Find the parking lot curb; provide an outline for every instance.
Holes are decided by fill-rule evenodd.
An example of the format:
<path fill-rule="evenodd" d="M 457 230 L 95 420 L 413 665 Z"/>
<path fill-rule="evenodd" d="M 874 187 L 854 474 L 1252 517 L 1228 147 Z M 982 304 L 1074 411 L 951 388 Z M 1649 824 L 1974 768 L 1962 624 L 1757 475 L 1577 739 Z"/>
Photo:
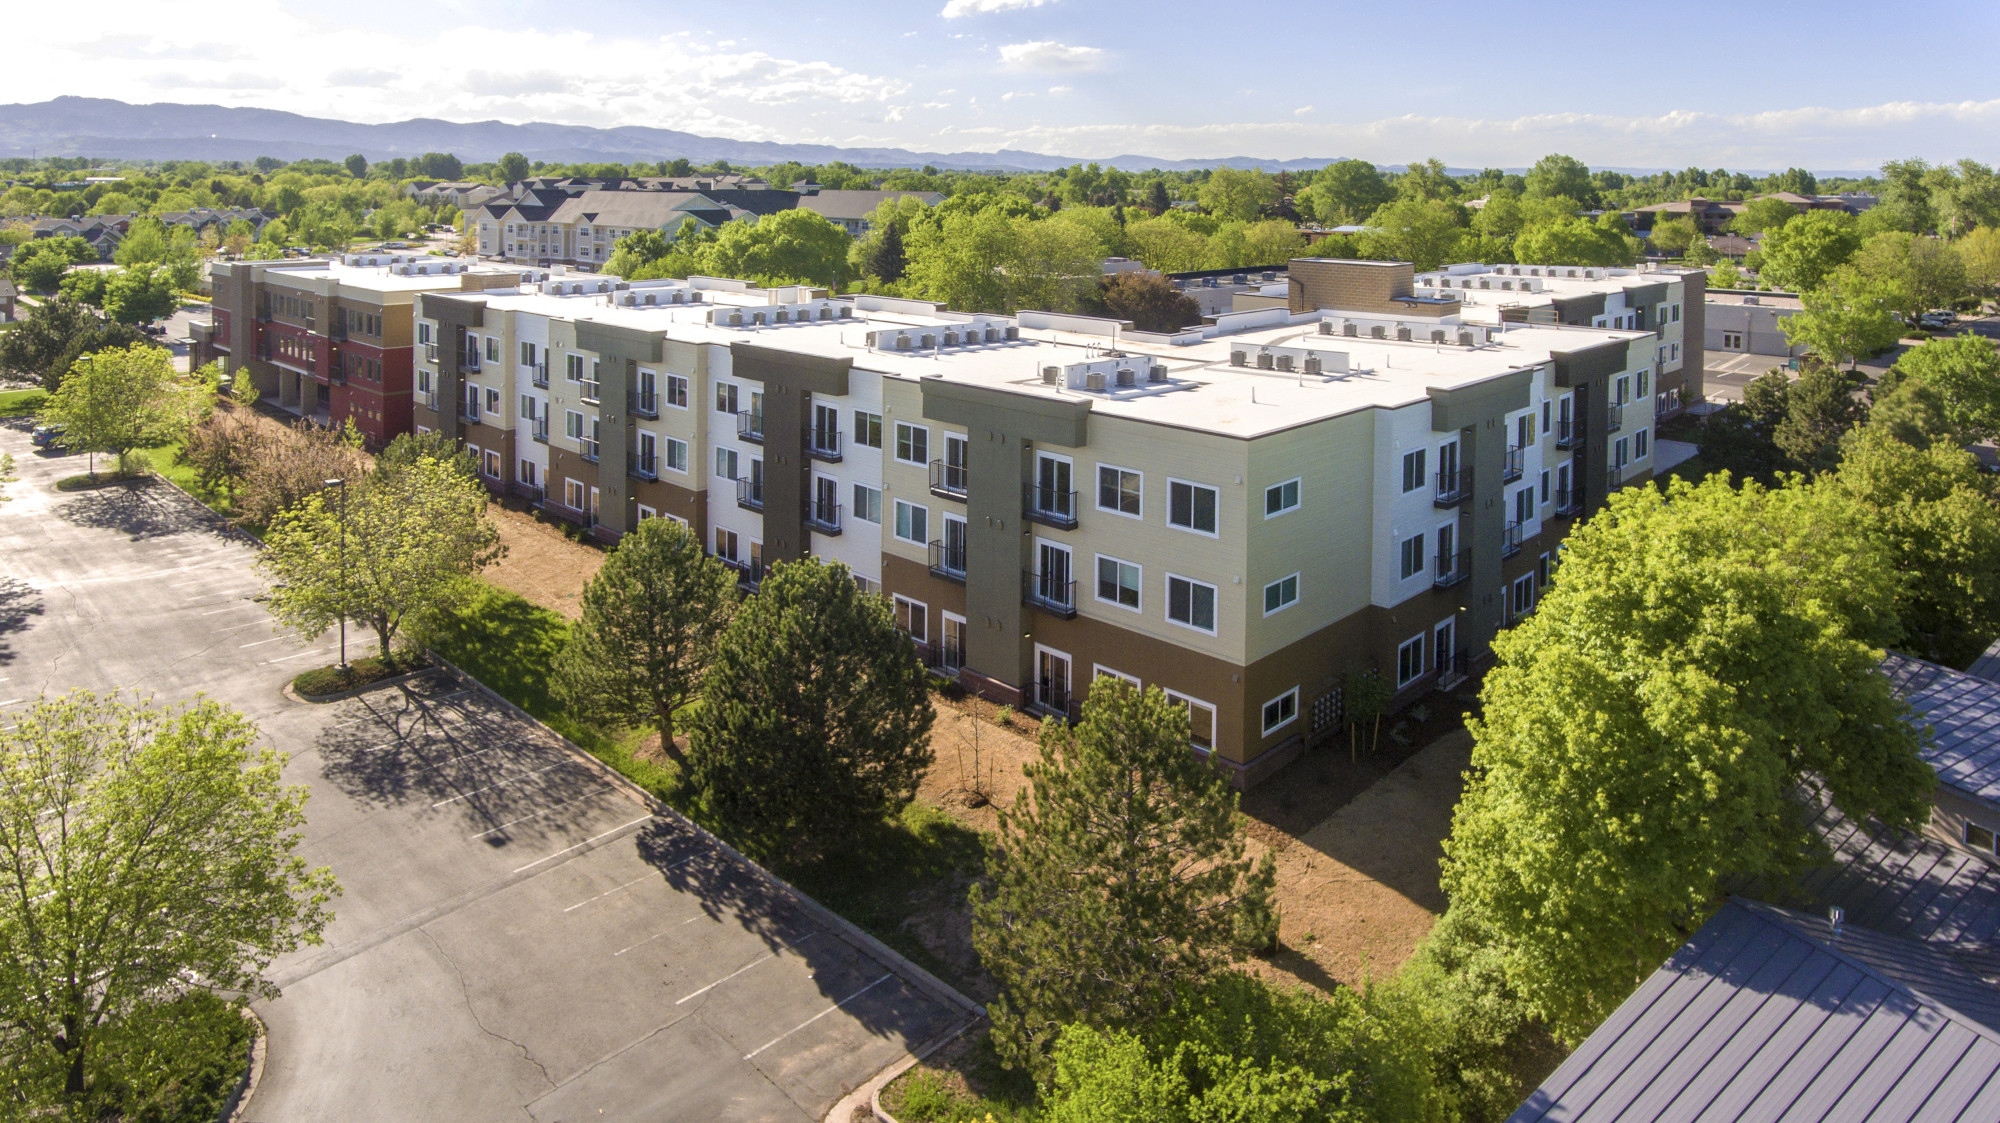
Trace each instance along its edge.
<path fill-rule="evenodd" d="M 257 549 L 261 549 L 265 546 L 261 539 L 229 524 L 226 518 L 160 472 L 153 471 L 151 478 L 159 481 L 188 500 L 204 514 L 224 536 L 241 541 Z"/>
<path fill-rule="evenodd" d="M 447 670 L 522 719 L 538 727 L 561 743 L 577 760 L 628 794 L 657 816 L 674 821 L 754 873 L 808 915 L 894 969 L 931 998 L 968 1016 L 967 1026 L 984 1017 L 984 1008 L 867 932 L 786 882 L 630 780 L 617 770 L 532 715 L 435 651 L 429 653 L 441 669 Z M 926 1053 L 964 1030 L 963 1026 L 923 1046 Z M 915 1053 L 904 1059 L 914 1063 Z"/>

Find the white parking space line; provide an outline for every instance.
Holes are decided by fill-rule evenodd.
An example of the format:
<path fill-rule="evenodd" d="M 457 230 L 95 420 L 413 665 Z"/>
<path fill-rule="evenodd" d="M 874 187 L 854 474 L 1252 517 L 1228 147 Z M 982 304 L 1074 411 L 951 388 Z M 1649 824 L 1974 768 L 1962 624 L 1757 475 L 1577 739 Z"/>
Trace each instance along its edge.
<path fill-rule="evenodd" d="M 535 866 L 629 829 L 634 826 L 650 821 L 653 816 L 647 815 L 612 829 L 517 868 L 512 873 L 520 873 Z"/>
<path fill-rule="evenodd" d="M 197 614 L 203 616 L 217 614 L 251 606 L 250 602 L 245 602 L 241 604 L 235 604 L 222 608 Z"/>
<path fill-rule="evenodd" d="M 312 656 L 320 656 L 334 654 L 338 648 L 326 648 L 310 651 L 306 651 L 279 657 L 266 661 L 263 665 Z"/>
<path fill-rule="evenodd" d="M 167 588 L 176 588 L 196 584 L 200 584 L 210 579 L 204 576 L 204 578 L 170 584 Z"/>
<path fill-rule="evenodd" d="M 783 944 L 778 948 L 756 959 L 728 975 L 707 985 L 677 1001 L 676 1005 L 684 1004 L 731 980 L 754 967 L 777 957 L 785 950 L 797 947 L 817 935 L 816 931 L 788 944 Z M 615 954 L 620 955 L 632 948 L 627 948 Z M 640 943 L 650 942 L 656 936 Z M 641 946 L 636 943 L 633 947 Z"/>
<path fill-rule="evenodd" d="M 586 793 L 523 817 L 468 836 L 471 839 L 481 838 L 498 832 L 515 825 L 542 817 L 570 804 L 615 790 L 613 786 L 606 786 Z"/>
<path fill-rule="evenodd" d="M 15 705 L 26 700 L 22 698 L 18 698 L 16 699 L 0 702 L 0 707 Z"/>
<path fill-rule="evenodd" d="M 253 620 L 253 621 L 224 628 L 218 629 L 219 632 L 224 634 L 246 628 L 253 627 L 265 622 L 261 620 Z"/>
<path fill-rule="evenodd" d="M 588 904 L 612 895 L 648 879 L 652 875 L 648 874 L 632 880 L 565 908 L 563 913 L 569 913 Z"/>
<path fill-rule="evenodd" d="M 845 1005 L 893 977 L 893 972 L 885 974 L 853 994 L 822 1011 L 818 1014 L 746 1055 L 742 1058 L 747 1061 L 785 1039 Z"/>
<path fill-rule="evenodd" d="M 573 765 L 575 761 L 565 761 L 529 772 L 433 803 L 432 808 L 440 808 L 484 792 L 518 783 L 554 769 Z"/>
<path fill-rule="evenodd" d="M 273 637 L 263 640 L 255 641 L 241 645 L 240 648 L 245 648 L 275 642 L 286 637 Z"/>

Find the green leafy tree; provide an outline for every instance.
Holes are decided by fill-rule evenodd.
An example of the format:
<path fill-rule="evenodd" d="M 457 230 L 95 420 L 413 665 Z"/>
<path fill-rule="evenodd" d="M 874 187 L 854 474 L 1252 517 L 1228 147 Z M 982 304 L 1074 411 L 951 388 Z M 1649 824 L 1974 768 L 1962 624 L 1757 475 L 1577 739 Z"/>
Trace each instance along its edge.
<path fill-rule="evenodd" d="M 344 617 L 366 625 L 375 631 L 380 655 L 388 658 L 398 632 L 407 624 L 429 625 L 461 606 L 475 589 L 468 579 L 498 556 L 496 529 L 486 513 L 486 492 L 445 465 L 425 458 L 390 475 L 349 481 L 344 504 L 336 489 L 323 487 L 279 514 L 270 526 L 257 564 L 271 585 L 268 608 L 279 623 L 310 640 Z"/>
<path fill-rule="evenodd" d="M 1706 267 L 1720 260 L 1720 254 L 1706 237 L 1697 237 L 1684 254 L 1687 264 Z"/>
<path fill-rule="evenodd" d="M 368 162 L 363 154 L 355 153 L 346 157 L 343 163 L 349 175 L 357 180 L 365 178 L 368 170 Z"/>
<path fill-rule="evenodd" d="M 1961 668 L 1979 656 L 2000 630 L 2000 495 L 1972 453 L 1944 442 L 1923 449 L 1900 441 L 1888 427 L 1871 422 L 1849 441 L 1837 471 L 1819 482 L 1846 497 L 1869 515 L 1872 528 L 1881 536 L 1896 567 L 1910 577 L 1898 591 L 1895 607 L 1904 629 L 1902 648 L 1922 658 Z"/>
<path fill-rule="evenodd" d="M 58 284 L 58 291 L 63 298 L 100 309 L 104 306 L 106 293 L 112 272 L 104 269 L 71 269 L 62 276 Z"/>
<path fill-rule="evenodd" d="M 1943 395 L 1926 382 L 1916 379 L 1891 380 L 1886 378 L 1872 388 L 1868 424 L 1871 429 L 1877 429 L 1914 448 L 1925 449 L 1941 444 L 1953 448 L 1963 448 L 1971 443 L 1952 423 Z"/>
<path fill-rule="evenodd" d="M 112 322 L 99 311 L 74 300 L 58 297 L 43 301 L 13 330 L 0 334 L 0 369 L 17 377 L 34 380 L 51 393 L 59 388 L 79 359 L 87 355 L 146 343 L 145 337 L 129 325 Z"/>
<path fill-rule="evenodd" d="M 1126 232 L 1132 255 L 1152 269 L 1168 273 L 1193 271 L 1202 268 L 1208 256 L 1207 238 L 1204 234 L 1169 217 L 1144 219 L 1128 223 Z"/>
<path fill-rule="evenodd" d="M 423 460 L 431 460 L 450 469 L 469 483 L 478 484 L 480 480 L 479 467 L 471 450 L 460 440 L 441 430 L 432 430 L 422 433 L 399 433 L 375 458 L 374 475 L 379 478 L 391 476 Z"/>
<path fill-rule="evenodd" d="M 894 626 L 885 600 L 862 592 L 845 566 L 810 559 L 773 565 L 756 595 L 737 611 L 717 641 L 691 728 L 688 778 L 727 839 L 758 859 L 796 866 L 844 851 L 914 799 L 919 778 L 932 759 L 929 732 L 933 717 L 925 672 L 908 638 Z"/>
<path fill-rule="evenodd" d="M 1654 248 L 1670 256 L 1681 256 L 1702 237 L 1693 220 L 1684 216 L 1655 221 L 1649 239 Z"/>
<path fill-rule="evenodd" d="M 96 452 L 115 454 L 124 469 L 132 449 L 169 442 L 187 430 L 195 410 L 207 397 L 204 389 L 183 383 L 167 350 L 146 344 L 134 344 L 125 349 L 104 351 L 81 357 L 44 407 L 43 420 L 64 427 L 66 445 L 92 453 L 91 472 Z"/>
<path fill-rule="evenodd" d="M 1107 311 L 1114 317 L 1130 320 L 1141 331 L 1170 332 L 1202 322 L 1199 304 L 1160 274 L 1145 272 L 1126 272 L 1105 277 L 1101 285 L 1101 299 Z"/>
<path fill-rule="evenodd" d="M 1781 229 L 1801 213 L 1791 204 L 1781 199 L 1767 196 L 1748 201 L 1741 212 L 1729 222 L 1729 229 L 1741 235 L 1767 233 Z"/>
<path fill-rule="evenodd" d="M 1743 285 L 1743 277 L 1739 268 L 1734 262 L 1723 260 L 1709 268 L 1709 289 L 1735 289 Z"/>
<path fill-rule="evenodd" d="M 194 468 L 198 485 L 211 492 L 221 489 L 232 505 L 238 490 L 269 443 L 264 430 L 247 413 L 225 405 L 219 405 L 209 416 L 191 427 L 178 454 L 181 462 Z"/>
<path fill-rule="evenodd" d="M 1802 346 L 1830 366 L 1853 361 L 1894 345 L 1904 329 L 1892 308 L 1906 299 L 1896 283 L 1874 281 L 1845 266 L 1814 287 L 1800 292 L 1801 311 L 1779 322 L 1790 346 Z"/>
<path fill-rule="evenodd" d="M 114 252 L 113 261 L 122 266 L 162 263 L 167 260 L 173 247 L 168 231 L 158 219 L 145 217 L 133 221 Z"/>
<path fill-rule="evenodd" d="M 1882 165 L 1880 178 L 1883 182 L 1878 205 L 1871 209 L 1873 221 L 1880 224 L 1880 229 L 1916 234 L 1931 232 L 1937 228 L 1937 217 L 1927 179 L 1932 167 L 1922 159 L 1889 160 Z"/>
<path fill-rule="evenodd" d="M 1622 265 L 1633 261 L 1633 251 L 1624 237 L 1605 227 L 1581 218 L 1568 218 L 1529 226 L 1515 239 L 1514 252 L 1518 261 L 1527 264 Z"/>
<path fill-rule="evenodd" d="M 624 537 L 583 591 L 582 612 L 551 672 L 556 691 L 578 712 L 613 725 L 653 728 L 661 737 L 661 749 L 683 767 L 687 759 L 675 743 L 675 714 L 697 697 L 717 640 L 737 604 L 735 575 L 719 561 L 707 555 L 688 529 L 668 519 L 646 519 Z"/>
<path fill-rule="evenodd" d="M 1519 233 L 1525 222 L 1525 218 L 1520 198 L 1516 193 L 1504 190 L 1494 190 L 1487 195 L 1483 206 L 1479 208 L 1471 221 L 1472 230 L 1483 236 L 1510 239 Z"/>
<path fill-rule="evenodd" d="M 1540 159 L 1526 175 L 1526 194 L 1547 198 L 1568 198 L 1587 205 L 1597 197 L 1597 191 L 1587 166 L 1575 158 L 1558 154 L 1551 154 Z"/>
<path fill-rule="evenodd" d="M 1451 201 L 1459 195 L 1459 183 L 1450 176 L 1442 160 L 1432 158 L 1409 165 L 1406 170 L 1395 178 L 1393 185 L 1398 197 L 1426 201 Z"/>
<path fill-rule="evenodd" d="M 1989 300 L 2000 293 L 2000 229 L 1992 226 L 1980 226 L 1953 244 L 1960 257 L 1968 290 L 1983 300 Z"/>
<path fill-rule="evenodd" d="M 1489 929 L 1509 982 L 1558 1035 L 1573 1041 L 1589 1031 L 1719 903 L 1728 886 L 1756 877 L 1782 883 L 1817 857 L 1809 804 L 1818 789 L 1850 817 L 1909 827 L 1925 819 L 1935 779 L 1917 753 L 1920 736 L 1875 665 L 1900 630 L 1893 609 L 1901 578 L 1855 508 L 1828 489 L 1732 487 L 1726 477 L 1615 492 L 1608 513 L 1571 531 L 1561 572 L 1533 616 L 1494 641 L 1498 661 L 1482 686 L 1483 716 L 1473 720 L 1473 769 L 1447 844 L 1444 884 L 1452 905 Z"/>
<path fill-rule="evenodd" d="M 1936 392 L 1950 426 L 1968 444 L 2000 438 L 2000 354 L 1991 340 L 1970 333 L 1931 341 L 1904 352 L 1876 388 L 1880 394 L 1889 394 L 1905 381 L 1919 383 Z"/>
<path fill-rule="evenodd" d="M 1939 231 L 1955 238 L 1977 227 L 2000 224 L 2000 179 L 1990 167 L 1970 159 L 1961 159 L 1954 165 L 1943 165 L 1932 169 L 1924 178 L 1937 218 Z"/>
<path fill-rule="evenodd" d="M 1250 222 L 1262 217 L 1264 208 L 1277 201 L 1278 193 L 1274 178 L 1260 169 L 1243 170 L 1224 166 L 1213 169 L 1196 193 L 1196 199 L 1209 214 L 1219 218 Z"/>
<path fill-rule="evenodd" d="M 1781 228 L 1768 232 L 1763 240 L 1760 276 L 1771 284 L 1796 293 L 1808 293 L 1818 290 L 1839 267 L 1847 263 L 1860 246 L 1852 217 L 1840 212 L 1815 210 L 1799 215 Z"/>
<path fill-rule="evenodd" d="M 20 287 L 35 292 L 49 292 L 55 290 L 70 265 L 92 262 L 98 259 L 97 251 L 84 239 L 72 235 L 34 240 L 20 245 L 8 262 L 9 271 Z"/>
<path fill-rule="evenodd" d="M 1772 429 L 1773 444 L 1798 468 L 1811 474 L 1825 471 L 1837 464 L 1841 440 L 1866 418 L 1866 406 L 1854 396 L 1865 382 L 1861 377 L 1827 364 L 1815 362 L 1808 364 L 1799 379 L 1788 387 L 1784 416 Z"/>
<path fill-rule="evenodd" d="M 768 215 L 755 222 L 727 222 L 699 255 L 706 270 L 715 275 L 755 280 L 765 283 L 807 283 L 838 288 L 847 278 L 847 262 L 851 241 L 844 231 L 813 211 L 795 209 Z"/>
<path fill-rule="evenodd" d="M 902 232 L 898 224 L 890 223 L 868 243 L 862 271 L 888 283 L 893 283 L 902 279 L 906 269 L 907 261 Z"/>
<path fill-rule="evenodd" d="M 1963 258 L 1950 246 L 1937 238 L 1890 231 L 1869 237 L 1852 259 L 1852 266 L 1862 276 L 1883 286 L 1885 291 L 1901 294 L 1901 300 L 1889 306 L 1911 323 L 1924 311 L 1951 306 L 1969 291 Z"/>
<path fill-rule="evenodd" d="M 1445 263 L 1461 232 L 1457 208 L 1450 203 L 1400 199 L 1379 207 L 1368 220 L 1367 229 L 1361 236 L 1361 249 L 1369 258 L 1412 262 L 1418 272 L 1435 269 Z"/>
<path fill-rule="evenodd" d="M 1078 724 L 1045 723 L 1037 761 L 1024 767 L 1029 788 L 999 819 L 999 839 L 987 862 L 993 890 L 973 889 L 973 937 L 981 962 L 1000 984 L 1001 996 L 990 1008 L 995 1045 L 1004 1061 L 1046 1075 L 1048 1055 L 1062 1026 L 1076 1023 L 1100 1029 L 1161 1018 L 1173 1005 L 1176 988 L 1201 981 L 1251 951 L 1271 948 L 1277 937 L 1271 894 L 1276 870 L 1270 855 L 1254 866 L 1244 855 L 1244 833 L 1236 796 L 1219 772 L 1190 750 L 1187 711 L 1154 687 L 1143 692 L 1108 676 L 1093 684 Z"/>
<path fill-rule="evenodd" d="M 108 316 L 116 322 L 136 325 L 151 323 L 171 315 L 179 306 L 179 289 L 172 271 L 165 267 L 142 265 L 120 269 L 104 284 L 103 305 Z"/>
<path fill-rule="evenodd" d="M 1171 208 L 1172 202 L 1163 179 L 1154 179 L 1147 186 L 1145 208 L 1156 216 L 1164 213 Z"/>
<path fill-rule="evenodd" d="M 328 869 L 310 870 L 294 852 L 302 837 L 306 788 L 282 786 L 280 754 L 256 747 L 257 729 L 241 714 L 205 698 L 177 706 L 79 691 L 36 701 L 0 737 L 0 858 L 9 874 L 0 885 L 0 1015 L 9 1027 L 3 1054 L 15 1069 L 48 1074 L 71 1118 L 98 1118 L 84 1109 L 97 1091 L 87 1084 L 96 1050 L 150 1003 L 199 992 L 278 996 L 265 974 L 274 958 L 320 940 L 336 885 Z M 151 1049 L 171 1055 L 178 1045 L 172 1026 L 155 1023 Z"/>

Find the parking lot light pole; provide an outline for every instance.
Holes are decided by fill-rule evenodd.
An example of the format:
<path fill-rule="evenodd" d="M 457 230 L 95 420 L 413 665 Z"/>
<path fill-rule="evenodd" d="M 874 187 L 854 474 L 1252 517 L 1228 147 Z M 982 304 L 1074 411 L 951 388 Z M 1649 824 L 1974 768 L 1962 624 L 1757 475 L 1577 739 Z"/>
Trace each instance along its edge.
<path fill-rule="evenodd" d="M 327 479 L 324 486 L 340 488 L 338 520 L 340 534 L 337 549 L 337 565 L 340 571 L 341 597 L 339 618 L 340 638 L 340 658 L 338 668 L 343 674 L 350 669 L 346 653 L 346 642 L 345 613 L 348 578 L 344 560 L 344 550 L 347 531 L 346 520 L 346 508 L 347 488 L 344 478 Z"/>

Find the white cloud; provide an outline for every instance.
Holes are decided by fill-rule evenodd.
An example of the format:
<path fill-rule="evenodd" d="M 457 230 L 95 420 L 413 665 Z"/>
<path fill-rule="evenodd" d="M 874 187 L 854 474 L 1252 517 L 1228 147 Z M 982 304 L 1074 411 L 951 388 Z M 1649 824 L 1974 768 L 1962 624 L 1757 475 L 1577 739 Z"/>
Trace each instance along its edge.
<path fill-rule="evenodd" d="M 1104 52 L 1101 48 L 1066 45 L 1049 39 L 1000 46 L 999 51 L 1003 63 L 1013 68 L 1058 71 L 1081 71 L 1095 69 L 1103 60 Z"/>
<path fill-rule="evenodd" d="M 1033 92 L 1021 91 L 1010 91 L 1001 96 L 1001 102 L 1010 102 L 1017 99 L 1030 98 L 1037 96 Z"/>
<path fill-rule="evenodd" d="M 397 73 L 385 70 L 364 68 L 349 68 L 330 72 L 326 78 L 328 84 L 335 87 L 372 87 L 385 85 L 398 77 Z"/>
<path fill-rule="evenodd" d="M 1073 87 L 1065 85 L 1057 85 L 1048 88 L 1048 93 L 1053 96 L 1060 96 L 1072 92 Z"/>
<path fill-rule="evenodd" d="M 570 88 L 570 81 L 561 74 L 546 70 L 532 71 L 472 71 L 465 75 L 465 89 L 474 95 L 511 97 L 532 94 L 564 93 Z"/>
<path fill-rule="evenodd" d="M 940 12 L 942 18 L 953 19 L 997 12 L 1038 8 L 1055 0 L 950 0 Z"/>
<path fill-rule="evenodd" d="M 1293 110 L 1294 117 L 1303 117 L 1314 112 L 1314 107 L 1310 105 L 1299 107 Z"/>

